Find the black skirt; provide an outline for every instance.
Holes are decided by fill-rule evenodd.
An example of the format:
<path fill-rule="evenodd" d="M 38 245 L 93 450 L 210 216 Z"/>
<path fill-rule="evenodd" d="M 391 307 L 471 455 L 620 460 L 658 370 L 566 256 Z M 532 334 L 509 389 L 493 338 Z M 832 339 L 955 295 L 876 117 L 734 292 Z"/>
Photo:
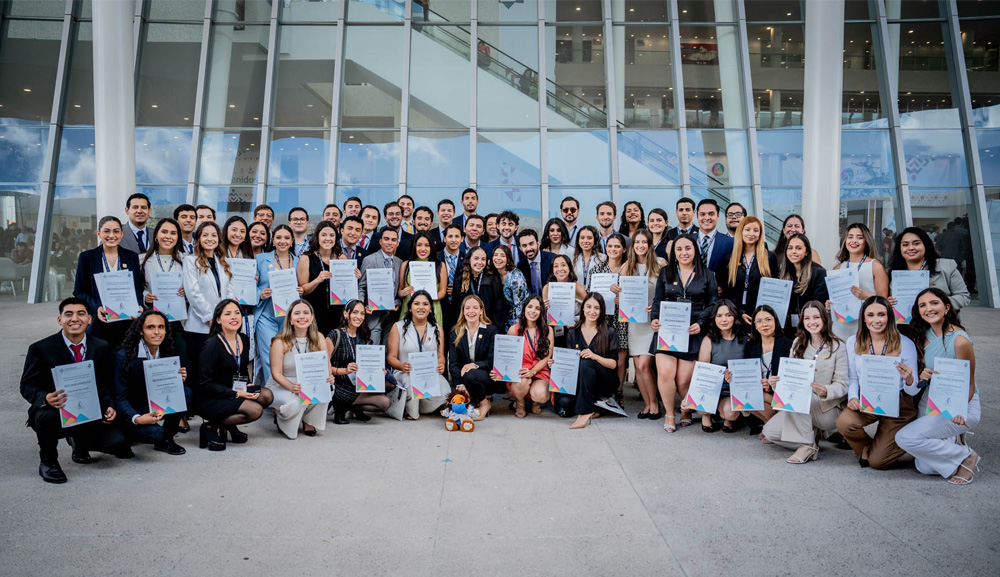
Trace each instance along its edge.
<path fill-rule="evenodd" d="M 658 354 L 671 356 L 679 360 L 690 361 L 696 361 L 704 335 L 702 331 L 695 335 L 689 335 L 688 352 L 681 352 L 657 350 L 657 335 L 655 332 L 650 346 L 650 354 Z"/>

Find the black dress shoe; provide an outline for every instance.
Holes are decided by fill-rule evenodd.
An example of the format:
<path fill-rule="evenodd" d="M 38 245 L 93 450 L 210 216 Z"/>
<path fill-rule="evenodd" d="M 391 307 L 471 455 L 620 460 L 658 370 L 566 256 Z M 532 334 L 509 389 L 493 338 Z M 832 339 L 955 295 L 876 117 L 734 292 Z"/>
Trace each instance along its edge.
<path fill-rule="evenodd" d="M 225 432 L 228 432 L 232 443 L 239 444 L 246 443 L 248 440 L 248 435 L 240 431 L 236 425 L 232 425 L 225 428 L 221 436 L 224 436 Z"/>
<path fill-rule="evenodd" d="M 217 429 L 208 422 L 204 422 L 201 426 L 199 432 L 199 448 L 206 449 L 213 451 L 222 451 L 226 450 L 226 445 L 224 440 L 219 437 Z"/>
<path fill-rule="evenodd" d="M 352 411 L 353 419 L 362 422 L 367 422 L 373 418 L 361 410 L 357 410 Z"/>
<path fill-rule="evenodd" d="M 182 455 L 186 453 L 186 450 L 172 439 L 165 439 L 152 445 L 154 450 L 164 452 L 171 455 Z"/>
<path fill-rule="evenodd" d="M 664 417 L 664 414 L 661 412 L 658 412 L 654 413 L 648 413 L 646 417 L 646 418 L 650 420 L 654 420 L 654 421 Z"/>
<path fill-rule="evenodd" d="M 311 437 L 315 437 L 317 433 L 317 431 L 315 428 L 310 430 L 303 429 L 303 434 L 306 436 Z"/>
<path fill-rule="evenodd" d="M 53 459 L 54 460 L 42 460 L 39 466 L 39 473 L 45 482 L 55 484 L 61 484 L 66 483 L 68 479 L 58 463 L 58 461 Z"/>
<path fill-rule="evenodd" d="M 346 417 L 346 413 L 336 412 L 335 411 L 333 420 L 334 424 L 339 425 L 346 425 L 351 423 Z"/>
<path fill-rule="evenodd" d="M 135 457 L 135 455 L 130 446 L 129 447 L 119 452 L 114 455 L 117 459 L 131 459 Z"/>
<path fill-rule="evenodd" d="M 72 437 L 68 437 L 67 440 L 72 449 L 71 460 L 75 463 L 83 465 L 95 463 L 96 459 L 92 457 L 88 451 L 77 449 L 75 440 Z"/>

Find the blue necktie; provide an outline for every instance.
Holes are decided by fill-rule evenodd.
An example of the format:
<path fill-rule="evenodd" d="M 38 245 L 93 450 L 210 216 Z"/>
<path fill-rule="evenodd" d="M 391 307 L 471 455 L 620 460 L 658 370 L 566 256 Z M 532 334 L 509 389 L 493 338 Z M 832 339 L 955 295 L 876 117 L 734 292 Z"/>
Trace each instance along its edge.
<path fill-rule="evenodd" d="M 534 262 L 530 262 L 530 269 L 532 286 L 532 290 L 533 294 L 541 294 L 541 281 L 538 263 Z"/>
<path fill-rule="evenodd" d="M 138 230 L 137 233 L 137 239 L 139 248 L 141 252 L 146 252 L 147 248 L 144 238 L 144 230 Z"/>

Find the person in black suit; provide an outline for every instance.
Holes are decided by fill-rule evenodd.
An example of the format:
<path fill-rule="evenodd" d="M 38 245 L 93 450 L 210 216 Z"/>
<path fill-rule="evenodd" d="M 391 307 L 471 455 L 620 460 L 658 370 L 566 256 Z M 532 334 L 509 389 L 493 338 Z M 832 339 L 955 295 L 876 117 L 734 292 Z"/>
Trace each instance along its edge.
<path fill-rule="evenodd" d="M 432 239 L 434 242 L 433 250 L 438 251 L 444 249 L 444 238 L 447 227 L 451 224 L 455 224 L 463 231 L 463 224 L 453 223 L 455 211 L 455 205 L 450 199 L 444 198 L 437 203 L 439 225 L 430 230 Z"/>
<path fill-rule="evenodd" d="M 463 192 L 461 198 L 461 203 L 464 210 L 463 214 L 454 218 L 453 222 L 464 228 L 465 224 L 470 216 L 477 215 L 476 211 L 478 207 L 479 201 L 478 194 L 476 190 L 472 188 L 466 188 Z M 485 218 L 484 220 L 484 234 L 485 232 Z"/>
<path fill-rule="evenodd" d="M 762 377 L 761 382 L 764 389 L 764 406 L 761 411 L 752 411 L 748 423 L 752 435 L 759 435 L 765 423 L 776 412 L 771 407 L 774 389 L 777 379 L 781 358 L 791 356 L 792 340 L 787 338 L 782 334 L 780 322 L 774 309 L 766 304 L 756 308 L 752 316 L 751 337 L 746 347 L 745 358 L 752 359 L 756 358 L 761 360 Z"/>
<path fill-rule="evenodd" d="M 668 241 L 672 241 L 684 234 L 694 234 L 698 232 L 698 226 L 694 224 L 696 203 L 690 198 L 686 197 L 682 197 L 675 203 L 675 212 L 678 221 L 678 225 L 670 229 L 667 234 Z"/>
<path fill-rule="evenodd" d="M 720 215 L 720 209 L 718 203 L 713 199 L 704 199 L 697 204 L 698 221 L 700 226 L 696 236 L 701 257 L 704 265 L 715 274 L 717 278 L 727 279 L 727 269 L 733 249 L 733 238 L 722 232 L 717 230 L 717 225 Z"/>
<path fill-rule="evenodd" d="M 802 306 L 809 301 L 815 300 L 824 303 L 830 298 L 825 280 L 827 271 L 823 267 L 812 260 L 812 247 L 806 235 L 801 233 L 796 233 L 786 240 L 784 254 L 779 255 L 780 269 L 780 278 L 794 282 L 786 318 L 783 323 L 785 336 L 790 339 L 794 338 L 799 324 L 799 314 Z"/>
<path fill-rule="evenodd" d="M 146 311 L 136 320 L 131 323 L 122 346 L 114 355 L 114 399 L 117 410 L 123 417 L 126 436 L 133 442 L 152 444 L 155 450 L 174 455 L 182 455 L 187 451 L 173 440 L 185 412 L 177 412 L 166 415 L 161 412 L 147 411 L 149 407 L 143 361 L 177 356 L 170 324 L 163 313 L 151 309 Z M 191 390 L 184 386 L 185 404 L 190 405 L 192 398 Z M 182 366 L 179 371 L 182 379 L 187 380 L 187 370 Z"/>
<path fill-rule="evenodd" d="M 94 462 L 88 451 L 92 449 L 122 458 L 130 458 L 134 456 L 124 436 L 114 422 L 117 414 L 113 406 L 109 388 L 112 380 L 112 363 L 107 342 L 85 333 L 92 320 L 85 301 L 71 296 L 60 303 L 57 321 L 62 331 L 30 345 L 26 355 L 20 383 L 21 396 L 30 403 L 27 423 L 35 432 L 40 451 L 39 474 L 46 483 L 66 483 L 67 479 L 58 462 L 58 439 L 67 437 L 73 449 L 73 461 L 79 464 L 88 464 Z M 65 428 L 61 424 L 61 410 L 65 405 L 67 398 L 64 390 L 56 390 L 52 372 L 53 368 L 86 360 L 93 361 L 103 419 Z"/>
<path fill-rule="evenodd" d="M 473 404 L 478 407 L 478 414 L 474 415 L 474 420 L 482 420 L 488 416 L 491 408 L 491 395 L 498 390 L 495 382 L 491 380 L 490 375 L 493 365 L 494 339 L 498 333 L 497 328 L 486 319 L 482 300 L 474 295 L 467 295 L 460 304 L 461 315 L 454 328 L 449 334 L 449 364 L 452 383 L 456 390 L 468 396 Z"/>
<path fill-rule="evenodd" d="M 447 296 L 443 305 L 443 319 L 441 319 L 445 335 L 449 332 L 454 325 L 457 317 L 453 296 L 456 292 L 455 285 L 456 281 L 461 281 L 461 275 L 464 264 L 464 256 L 459 250 L 462 240 L 462 229 L 456 225 L 452 224 L 447 227 L 445 234 L 445 248 L 437 252 L 437 260 L 445 264 L 448 278 Z"/>
<path fill-rule="evenodd" d="M 402 210 L 397 202 L 393 201 L 386 204 L 383 209 L 383 213 L 386 223 L 372 238 L 372 243 L 368 246 L 380 246 L 382 232 L 388 229 L 394 230 L 398 233 L 399 239 L 399 243 L 397 247 L 397 253 L 401 255 L 409 255 L 411 251 L 411 243 L 414 235 L 406 231 L 401 228 L 402 220 Z"/>
<path fill-rule="evenodd" d="M 349 216 L 344 218 L 341 228 L 341 252 L 348 258 L 352 258 L 356 261 L 359 268 L 364 258 L 369 254 L 359 243 L 363 230 L 363 223 L 359 217 L 355 216 Z"/>
<path fill-rule="evenodd" d="M 552 266 L 556 256 L 554 253 L 540 250 L 536 231 L 526 228 L 517 234 L 519 248 L 523 257 L 519 267 L 528 283 L 529 291 L 533 294 L 541 295 L 543 286 L 551 274 Z"/>
<path fill-rule="evenodd" d="M 112 348 L 116 348 L 122 341 L 129 324 L 124 321 L 109 323 L 99 295 L 95 274 L 116 271 L 131 271 L 137 302 L 143 303 L 143 278 L 138 254 L 119 246 L 123 233 L 120 220 L 113 216 L 105 216 L 100 221 L 97 233 L 102 245 L 79 254 L 73 294 L 85 302 L 90 315 L 99 321 L 93 324 L 90 331 L 95 336 L 107 341 Z M 140 311 L 136 310 L 133 316 L 138 316 Z"/>

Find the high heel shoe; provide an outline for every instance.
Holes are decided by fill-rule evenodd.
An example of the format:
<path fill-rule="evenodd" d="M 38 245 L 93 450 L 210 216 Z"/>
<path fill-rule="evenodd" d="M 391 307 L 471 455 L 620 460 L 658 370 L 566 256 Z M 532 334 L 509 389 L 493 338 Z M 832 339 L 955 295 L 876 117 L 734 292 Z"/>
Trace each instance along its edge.
<path fill-rule="evenodd" d="M 201 425 L 199 432 L 199 448 L 203 449 L 207 449 L 211 451 L 224 451 L 226 448 L 225 440 L 221 440 L 214 426 L 206 422 Z"/>
<path fill-rule="evenodd" d="M 593 418 L 593 413 L 587 415 L 582 415 L 578 416 L 576 421 L 570 425 L 569 429 L 582 429 L 589 425 Z"/>
<path fill-rule="evenodd" d="M 665 421 L 663 427 L 664 430 L 669 433 L 674 433 L 676 430 L 676 423 L 669 423 Z M 675 415 L 665 416 L 666 419 L 670 419 L 671 421 L 675 421 L 676 419 Z"/>
<path fill-rule="evenodd" d="M 972 483 L 975 477 L 975 473 L 979 472 L 979 465 L 981 458 L 975 451 L 971 451 L 969 457 L 966 458 L 967 461 L 970 457 L 974 457 L 971 468 L 965 465 L 965 460 L 959 465 L 959 469 L 964 469 L 971 474 L 968 478 L 958 476 L 957 473 L 948 479 L 948 483 L 955 485 L 967 485 Z"/>
<path fill-rule="evenodd" d="M 305 427 L 303 427 L 303 434 L 306 436 L 311 437 L 315 437 L 317 433 L 317 431 L 315 428 L 311 429 L 305 429 Z"/>
<path fill-rule="evenodd" d="M 520 400 L 515 400 L 515 416 L 518 418 L 526 418 L 527 414 L 524 398 Z"/>
<path fill-rule="evenodd" d="M 785 460 L 786 462 L 792 464 L 803 464 L 808 462 L 811 460 L 818 460 L 818 446 L 814 444 L 815 445 L 809 446 L 805 456 L 801 458 L 797 457 L 794 455 Z"/>
<path fill-rule="evenodd" d="M 248 442 L 248 435 L 240 431 L 236 425 L 231 425 L 224 428 L 224 429 L 220 436 L 225 437 L 225 433 L 228 432 L 232 443 L 241 444 Z"/>

